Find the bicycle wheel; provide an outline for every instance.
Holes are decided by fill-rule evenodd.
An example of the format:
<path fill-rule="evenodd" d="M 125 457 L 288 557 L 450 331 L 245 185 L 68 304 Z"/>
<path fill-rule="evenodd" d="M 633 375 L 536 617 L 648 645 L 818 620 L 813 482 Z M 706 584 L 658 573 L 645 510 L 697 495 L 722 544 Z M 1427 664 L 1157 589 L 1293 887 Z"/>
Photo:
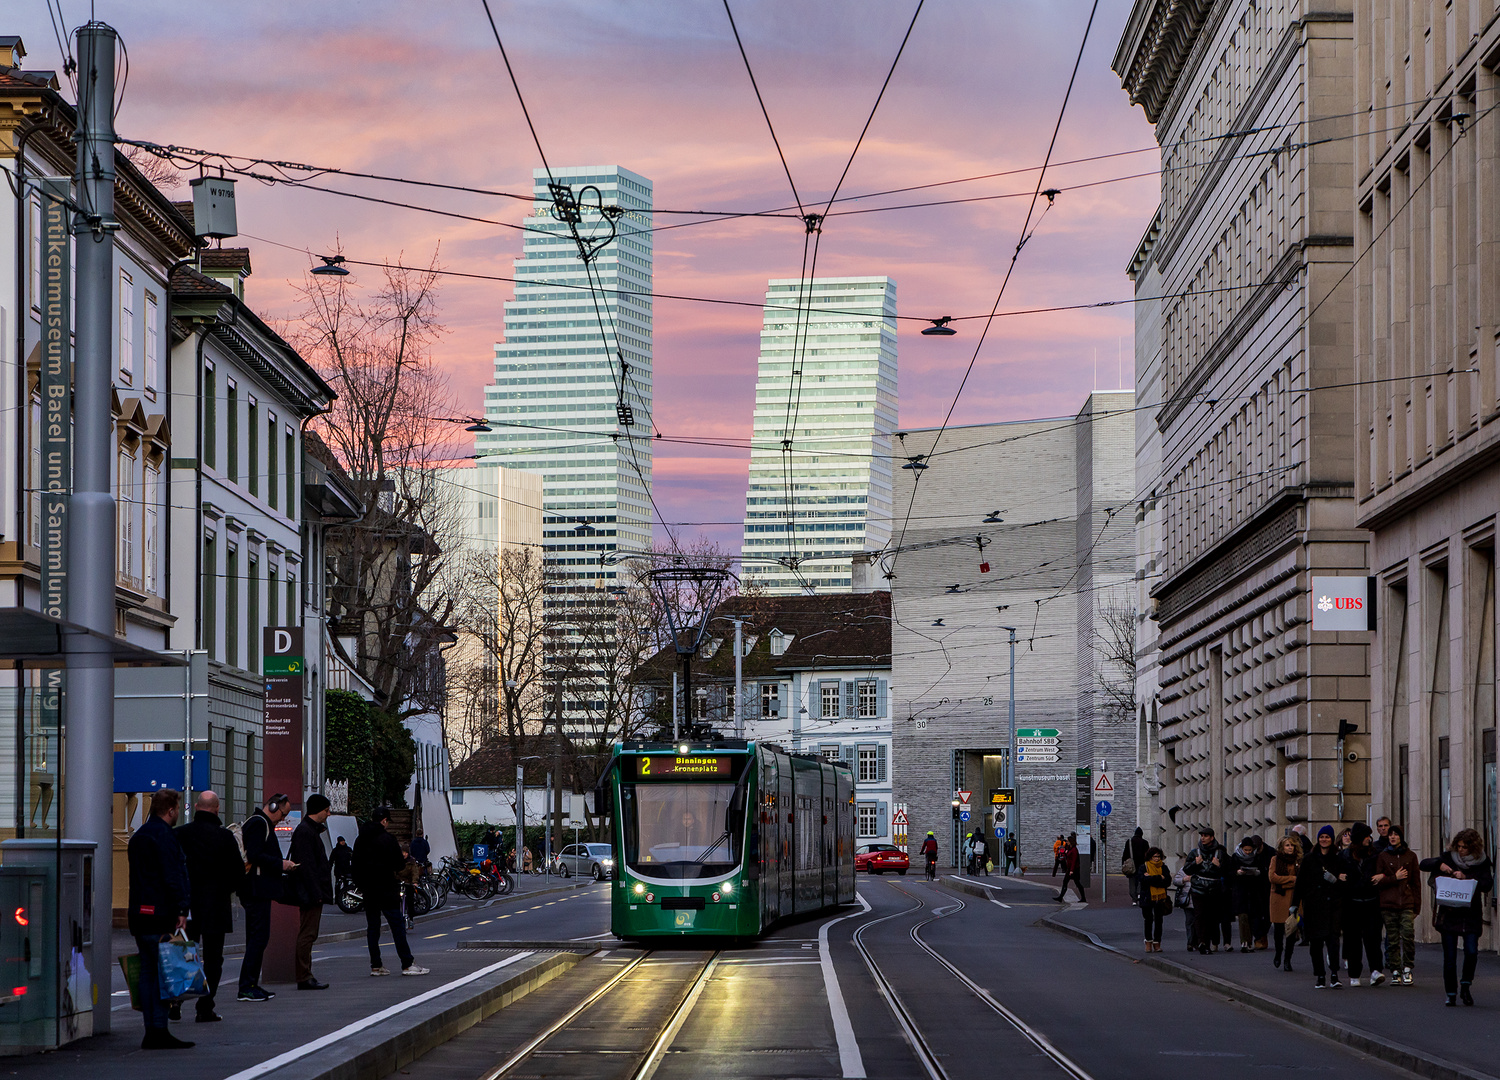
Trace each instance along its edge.
<path fill-rule="evenodd" d="M 493 893 L 494 886 L 492 880 L 483 875 L 469 875 L 467 879 L 462 885 L 461 890 L 466 897 L 476 901 L 481 901 L 489 898 Z"/>
<path fill-rule="evenodd" d="M 364 906 L 362 895 L 352 884 L 347 884 L 339 892 L 336 899 L 337 905 L 344 914 L 353 914 L 362 910 Z"/>
<path fill-rule="evenodd" d="M 432 908 L 432 899 L 426 888 L 420 884 L 411 888 L 409 896 L 410 914 L 415 917 L 420 917 L 429 913 Z"/>

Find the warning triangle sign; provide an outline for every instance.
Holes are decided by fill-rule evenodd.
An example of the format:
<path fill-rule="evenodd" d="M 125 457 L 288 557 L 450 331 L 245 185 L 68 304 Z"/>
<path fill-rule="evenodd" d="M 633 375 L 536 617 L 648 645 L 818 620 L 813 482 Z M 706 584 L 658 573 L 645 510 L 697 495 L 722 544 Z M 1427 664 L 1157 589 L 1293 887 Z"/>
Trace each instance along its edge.
<path fill-rule="evenodd" d="M 1114 792 L 1112 781 L 1108 773 L 1101 773 L 1094 787 L 1094 795 L 1100 797 L 1105 797 L 1112 796 Z"/>

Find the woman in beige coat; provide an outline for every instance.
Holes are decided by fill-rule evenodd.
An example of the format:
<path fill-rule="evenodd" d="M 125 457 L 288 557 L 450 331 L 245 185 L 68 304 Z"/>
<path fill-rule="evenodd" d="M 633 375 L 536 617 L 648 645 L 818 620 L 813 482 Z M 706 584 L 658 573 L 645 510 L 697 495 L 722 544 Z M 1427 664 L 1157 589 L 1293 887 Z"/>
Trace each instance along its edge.
<path fill-rule="evenodd" d="M 1291 960 L 1296 941 L 1296 932 L 1287 935 L 1285 925 L 1296 902 L 1295 889 L 1302 850 L 1300 842 L 1295 835 L 1288 835 L 1282 839 L 1268 869 L 1268 880 L 1270 885 L 1269 912 L 1274 929 L 1275 953 L 1273 964 L 1289 973 L 1292 969 Z"/>

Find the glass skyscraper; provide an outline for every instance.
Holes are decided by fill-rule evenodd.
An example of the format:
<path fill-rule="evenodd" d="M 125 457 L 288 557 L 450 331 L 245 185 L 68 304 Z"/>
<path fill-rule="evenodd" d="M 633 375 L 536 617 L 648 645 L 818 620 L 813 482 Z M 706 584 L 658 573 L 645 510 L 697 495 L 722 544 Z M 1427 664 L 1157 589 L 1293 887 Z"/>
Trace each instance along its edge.
<path fill-rule="evenodd" d="M 891 442 L 897 422 L 896 284 L 888 276 L 804 279 L 772 279 L 768 284 L 759 358 L 752 448 L 742 548 L 742 577 L 770 594 L 847 591 L 851 586 L 851 556 L 883 546 L 889 538 L 892 514 Z"/>
<path fill-rule="evenodd" d="M 520 257 L 515 263 L 515 299 L 504 304 L 505 342 L 495 344 L 495 380 L 485 393 L 485 416 L 495 431 L 477 436 L 477 453 L 495 457 L 507 468 L 539 472 L 543 482 L 543 544 L 549 569 L 576 580 L 601 584 L 616 577 L 616 567 L 600 565 L 600 553 L 616 550 L 646 551 L 652 540 L 650 499 L 652 452 L 650 438 L 609 438 L 613 435 L 649 436 L 652 429 L 652 182 L 619 166 L 553 168 L 555 181 L 570 185 L 582 211 L 579 230 L 585 238 L 603 239 L 610 227 L 599 207 L 620 209 L 616 238 L 600 249 L 592 264 L 593 285 L 601 291 L 597 314 L 588 275 L 568 225 L 556 217 L 546 170 L 534 171 L 534 200 Z M 633 411 L 634 425 L 626 429 L 618 413 L 622 373 L 615 356 L 616 346 L 629 369 L 624 376 L 624 401 Z M 589 184 L 598 189 L 599 201 L 580 191 Z"/>

